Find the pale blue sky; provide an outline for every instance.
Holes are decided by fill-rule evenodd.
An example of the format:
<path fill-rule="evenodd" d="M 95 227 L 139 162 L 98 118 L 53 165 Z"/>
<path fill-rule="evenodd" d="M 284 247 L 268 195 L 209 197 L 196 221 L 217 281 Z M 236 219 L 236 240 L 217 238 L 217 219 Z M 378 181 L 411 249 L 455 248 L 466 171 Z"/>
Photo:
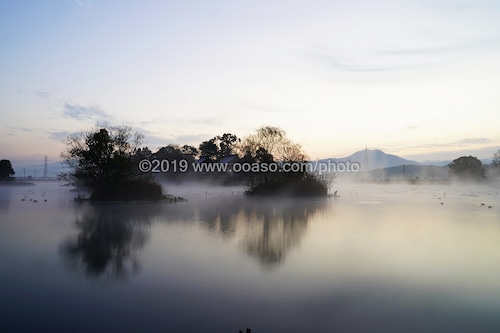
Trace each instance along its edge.
<path fill-rule="evenodd" d="M 383 1 L 97 1 L 90 0 L 30 1 L 2 1 L 0 8 L 0 157 L 14 160 L 29 157 L 56 159 L 65 146 L 60 142 L 67 134 L 91 127 L 97 121 L 132 126 L 146 135 L 146 143 L 152 150 L 170 143 L 195 145 L 214 136 L 228 132 L 244 137 L 263 125 L 280 126 L 295 141 L 300 143 L 311 158 L 339 157 L 367 147 L 419 160 L 455 158 L 465 154 L 488 158 L 500 147 L 500 1 L 449 1 L 445 0 Z"/>

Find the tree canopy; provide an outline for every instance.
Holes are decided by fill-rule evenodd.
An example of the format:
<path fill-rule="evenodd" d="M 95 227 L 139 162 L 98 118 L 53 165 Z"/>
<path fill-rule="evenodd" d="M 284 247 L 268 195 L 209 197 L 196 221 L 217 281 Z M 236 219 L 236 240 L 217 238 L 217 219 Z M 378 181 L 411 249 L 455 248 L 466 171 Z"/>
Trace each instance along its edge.
<path fill-rule="evenodd" d="M 218 146 L 217 146 L 216 142 L 216 138 L 212 138 L 212 139 L 202 142 L 199 147 L 200 155 L 203 156 L 207 157 L 211 159 L 215 160 L 219 154 Z"/>
<path fill-rule="evenodd" d="M 236 135 L 228 133 L 224 133 L 223 135 L 213 137 L 213 138 L 208 140 L 201 143 L 199 147 L 199 151 L 200 155 L 210 158 L 212 160 L 220 160 L 225 157 L 234 154 L 236 149 L 236 145 L 241 141 Z"/>
<path fill-rule="evenodd" d="M 298 196 L 326 196 L 329 185 L 307 168 L 306 156 L 300 145 L 290 140 L 281 128 L 269 126 L 261 127 L 242 141 L 235 134 L 225 133 L 200 143 L 199 149 L 189 145 L 170 144 L 159 148 L 155 153 L 146 147 L 141 147 L 143 136 L 128 127 L 99 126 L 90 130 L 77 133 L 70 136 L 66 139 L 67 148 L 61 155 L 73 170 L 68 176 L 73 182 L 82 184 L 91 190 L 91 199 L 102 200 L 157 199 L 163 196 L 161 186 L 154 180 L 160 177 L 175 181 L 208 179 L 227 183 L 232 182 L 245 182 L 248 187 L 248 194 Z M 211 171 L 199 169 L 205 165 L 220 167 Z M 210 158 L 196 161 L 195 156 L 202 156 Z M 223 160 L 225 156 L 231 156 L 231 159 Z M 221 166 L 227 166 L 227 171 L 223 170 Z"/>
<path fill-rule="evenodd" d="M 12 165 L 10 160 L 9 160 L 4 159 L 0 160 L 0 179 L 9 179 L 10 177 L 15 175 L 15 171 L 13 170 Z"/>
<path fill-rule="evenodd" d="M 454 160 L 449 165 L 450 171 L 452 176 L 463 179 L 481 179 L 484 175 L 484 169 L 481 161 L 477 157 L 469 156 L 463 156 Z"/>
<path fill-rule="evenodd" d="M 307 156 L 303 151 L 300 145 L 291 141 L 287 136 L 285 131 L 278 127 L 269 126 L 265 126 L 256 130 L 256 133 L 250 135 L 243 140 L 240 147 L 241 153 L 245 154 L 249 153 L 253 156 L 260 155 L 264 152 L 273 156 L 273 160 L 282 162 L 291 161 L 302 161 L 306 160 Z"/>
<path fill-rule="evenodd" d="M 496 167 L 500 167 L 500 148 L 493 156 L 492 164 Z"/>
<path fill-rule="evenodd" d="M 308 171 L 307 166 L 306 155 L 299 144 L 292 142 L 287 136 L 285 131 L 277 127 L 266 126 L 257 129 L 255 133 L 245 138 L 240 145 L 240 152 L 247 160 L 251 159 L 258 164 L 274 165 L 276 168 L 265 168 L 269 171 L 252 173 L 247 178 L 247 194 L 252 195 L 309 196 L 326 196 L 328 189 L 325 183 L 314 174 Z"/>
<path fill-rule="evenodd" d="M 162 194 L 161 186 L 152 180 L 151 176 L 139 172 L 135 156 L 144 136 L 137 132 L 132 132 L 131 127 L 119 126 L 103 126 L 103 127 L 77 133 L 70 136 L 66 139 L 67 148 L 61 155 L 68 166 L 74 170 L 68 175 L 70 179 L 87 187 L 92 191 L 91 198 L 101 200 L 155 199 L 161 198 Z"/>

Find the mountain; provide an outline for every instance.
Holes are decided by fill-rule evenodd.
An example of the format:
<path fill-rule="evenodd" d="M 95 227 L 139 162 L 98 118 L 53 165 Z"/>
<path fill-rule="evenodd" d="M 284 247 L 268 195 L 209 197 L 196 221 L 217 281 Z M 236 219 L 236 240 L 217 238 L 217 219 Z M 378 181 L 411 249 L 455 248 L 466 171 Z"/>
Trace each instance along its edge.
<path fill-rule="evenodd" d="M 342 158 L 332 158 L 322 159 L 318 161 L 321 163 L 337 163 L 335 164 L 350 162 L 351 164 L 356 162 L 360 164 L 361 169 L 365 169 L 365 161 L 367 156 L 368 168 L 369 170 L 380 169 L 394 167 L 404 165 L 419 165 L 418 161 L 409 160 L 402 158 L 398 156 L 386 153 L 380 150 L 376 149 L 377 150 L 362 150 L 355 153 L 349 156 Z"/>

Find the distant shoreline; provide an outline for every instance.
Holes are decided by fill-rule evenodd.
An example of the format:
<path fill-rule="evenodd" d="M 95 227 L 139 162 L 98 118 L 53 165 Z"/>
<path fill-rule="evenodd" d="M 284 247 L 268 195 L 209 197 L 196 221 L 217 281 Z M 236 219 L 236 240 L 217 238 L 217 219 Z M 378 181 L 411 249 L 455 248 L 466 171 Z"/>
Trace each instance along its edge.
<path fill-rule="evenodd" d="M 79 196 L 74 198 L 74 201 L 80 203 L 86 202 L 93 203 L 146 203 L 151 202 L 149 203 L 169 202 L 167 203 L 187 202 L 188 200 L 182 197 L 169 195 L 168 194 L 161 197 L 162 198 L 154 199 L 148 199 L 140 200 L 142 199 L 126 200 L 97 200 Z"/>
<path fill-rule="evenodd" d="M 30 182 L 23 181 L 19 181 L 13 180 L 15 181 L 4 180 L 0 180 L 0 186 L 28 186 L 35 185 L 34 183 Z"/>

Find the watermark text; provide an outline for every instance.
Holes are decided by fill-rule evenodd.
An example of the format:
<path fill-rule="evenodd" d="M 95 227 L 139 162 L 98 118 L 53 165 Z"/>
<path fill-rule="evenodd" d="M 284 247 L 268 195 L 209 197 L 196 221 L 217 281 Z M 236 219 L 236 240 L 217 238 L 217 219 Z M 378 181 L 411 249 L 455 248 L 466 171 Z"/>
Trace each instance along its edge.
<path fill-rule="evenodd" d="M 351 172 L 360 172 L 360 163 L 347 161 L 345 162 L 320 161 L 304 162 L 282 162 L 260 163 L 256 162 L 250 163 L 245 162 L 225 163 L 191 163 L 184 159 L 176 160 L 160 160 L 156 159 L 152 160 L 144 159 L 139 162 L 138 167 L 141 172 L 162 173 L 188 173 L 186 172 L 200 173 L 275 173 L 279 172 L 284 173 L 301 173 L 306 172 L 324 174 L 322 173 Z"/>

